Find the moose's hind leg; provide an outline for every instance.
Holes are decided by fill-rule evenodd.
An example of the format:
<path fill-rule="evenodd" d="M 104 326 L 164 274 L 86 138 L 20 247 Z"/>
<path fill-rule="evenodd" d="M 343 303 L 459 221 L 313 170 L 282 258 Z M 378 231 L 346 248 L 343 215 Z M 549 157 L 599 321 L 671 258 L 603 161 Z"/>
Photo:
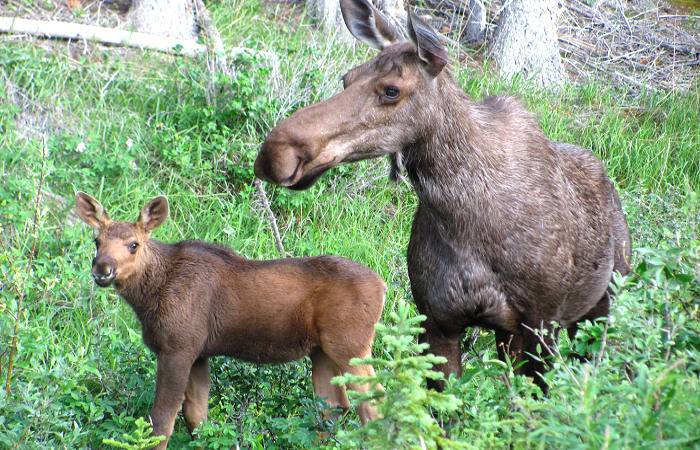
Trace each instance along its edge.
<path fill-rule="evenodd" d="M 192 434 L 196 428 L 202 421 L 206 419 L 208 411 L 208 401 L 210 386 L 209 364 L 207 358 L 199 358 L 193 364 L 190 372 L 188 384 L 185 393 L 185 398 L 183 404 L 183 413 L 188 431 Z"/>
<path fill-rule="evenodd" d="M 343 373 L 347 372 L 348 373 L 365 378 L 372 378 L 376 375 L 371 365 L 350 365 L 349 361 L 339 362 L 338 365 Z M 366 424 L 370 421 L 375 419 L 379 416 L 374 406 L 371 405 L 370 402 L 363 402 L 356 407 L 356 409 L 362 423 Z M 348 388 L 354 391 L 364 394 L 368 393 L 370 389 L 370 383 L 348 383 Z M 375 384 L 374 389 L 383 391 L 383 387 L 379 384 Z M 364 355 L 361 357 L 366 357 L 370 355 Z"/>

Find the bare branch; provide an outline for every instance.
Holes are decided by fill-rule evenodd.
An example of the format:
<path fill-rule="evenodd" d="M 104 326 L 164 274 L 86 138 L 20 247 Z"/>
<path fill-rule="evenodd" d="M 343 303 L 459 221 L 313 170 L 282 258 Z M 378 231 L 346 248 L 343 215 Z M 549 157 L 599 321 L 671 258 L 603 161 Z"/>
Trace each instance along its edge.
<path fill-rule="evenodd" d="M 280 257 L 284 257 L 284 249 L 282 241 L 280 235 L 275 216 L 270 207 L 268 199 L 266 194 L 261 180 L 255 179 L 254 183 L 255 183 L 257 190 L 264 208 L 266 212 L 272 228 L 276 243 L 276 247 L 278 251 Z"/>

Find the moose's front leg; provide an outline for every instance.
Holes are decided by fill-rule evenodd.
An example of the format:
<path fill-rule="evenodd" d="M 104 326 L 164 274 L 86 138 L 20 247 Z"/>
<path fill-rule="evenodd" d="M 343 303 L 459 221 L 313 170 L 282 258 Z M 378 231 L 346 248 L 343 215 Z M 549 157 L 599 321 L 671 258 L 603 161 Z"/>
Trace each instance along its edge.
<path fill-rule="evenodd" d="M 437 371 L 443 372 L 446 378 L 450 375 L 454 373 L 457 377 L 461 376 L 461 342 L 465 333 L 459 333 L 449 336 L 444 334 L 437 325 L 432 317 L 428 316 L 421 326 L 425 329 L 425 332 L 419 335 L 418 339 L 420 343 L 426 343 L 430 345 L 424 352 L 429 353 L 446 358 L 447 362 L 434 365 L 433 369 Z M 440 392 L 444 390 L 445 381 L 428 379 L 427 384 L 429 388 L 436 390 Z"/>
<path fill-rule="evenodd" d="M 195 358 L 188 355 L 178 354 L 160 354 L 157 358 L 157 373 L 155 399 L 151 412 L 151 417 L 153 424 L 153 436 L 165 436 L 164 440 L 159 443 L 156 449 L 161 450 L 166 449 L 168 441 L 172 433 L 176 417 L 184 400 L 191 369 Z"/>

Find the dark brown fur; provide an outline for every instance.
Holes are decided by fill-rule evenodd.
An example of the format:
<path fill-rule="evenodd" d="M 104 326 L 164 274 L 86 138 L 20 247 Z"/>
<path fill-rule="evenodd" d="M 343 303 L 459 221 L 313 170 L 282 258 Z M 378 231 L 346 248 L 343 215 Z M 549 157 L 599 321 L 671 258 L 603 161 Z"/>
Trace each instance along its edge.
<path fill-rule="evenodd" d="M 164 435 L 167 439 L 157 448 L 165 448 L 181 404 L 187 426 L 191 433 L 206 416 L 209 387 L 208 356 L 224 355 L 255 363 L 284 363 L 311 356 L 313 384 L 318 395 L 326 398 L 329 405 L 346 409 L 350 406 L 344 387 L 331 385 L 330 378 L 346 372 L 367 376 L 373 375 L 372 366 L 350 366 L 350 359 L 370 356 L 374 329 L 382 310 L 386 285 L 376 273 L 361 264 L 341 257 L 329 256 L 272 260 L 251 260 L 241 257 L 227 247 L 200 241 L 185 241 L 169 244 L 149 240 L 150 233 L 164 222 L 169 213 L 166 197 L 158 197 L 145 206 L 136 222 L 112 222 L 100 202 L 80 191 L 76 196 L 76 208 L 81 220 L 100 231 L 96 240 L 97 252 L 91 271 L 98 285 L 105 287 L 112 285 L 134 310 L 142 325 L 143 341 L 157 356 L 156 394 L 151 416 L 155 435 Z M 366 402 L 357 409 L 363 423 L 377 416 L 373 407 Z M 370 386 L 350 386 L 365 393 Z"/>
<path fill-rule="evenodd" d="M 447 54 L 428 25 L 411 12 L 407 31 L 413 42 L 397 41 L 398 35 L 366 0 L 340 0 L 348 29 L 360 40 L 383 51 L 377 57 L 349 71 L 344 78 L 345 90 L 329 99 L 297 111 L 272 130 L 263 145 L 255 165 L 256 176 L 294 190 L 311 186 L 325 170 L 343 163 L 389 154 L 397 174 L 404 166 L 419 198 L 407 255 L 412 291 L 418 310 L 428 317 L 421 340 L 430 344 L 430 352 L 446 357 L 448 362 L 438 368 L 448 374 L 461 372 L 460 346 L 466 327 L 479 326 L 495 330 L 500 357 L 505 358 L 508 349 L 517 362 L 529 359 L 520 372 L 532 375 L 545 371 L 543 364 L 526 355 L 535 352 L 539 340 L 528 328 L 549 330 L 544 342 L 553 345 L 552 320 L 574 333 L 578 322 L 608 316 L 610 287 L 613 270 L 627 274 L 631 240 L 617 192 L 594 153 L 573 145 L 550 141 L 515 97 L 493 97 L 478 103 L 468 98 L 445 69 Z M 546 389 L 543 379 L 536 376 L 536 382 Z"/>

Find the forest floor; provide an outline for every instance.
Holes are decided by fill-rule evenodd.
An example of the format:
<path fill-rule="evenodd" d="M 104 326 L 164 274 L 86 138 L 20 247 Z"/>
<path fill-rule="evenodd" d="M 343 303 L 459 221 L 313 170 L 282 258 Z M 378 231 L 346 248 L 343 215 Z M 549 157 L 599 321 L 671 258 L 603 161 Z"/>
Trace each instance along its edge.
<path fill-rule="evenodd" d="M 690 8 L 666 1 L 652 0 L 600 0 L 593 3 L 581 0 L 565 0 L 559 28 L 559 44 L 566 68 L 572 80 L 604 79 L 608 84 L 619 84 L 629 90 L 649 89 L 654 91 L 687 90 L 700 73 L 700 7 Z M 15 0 L 0 0 L 0 16 L 52 21 L 56 20 L 115 28 L 127 28 L 131 0 L 63 0 L 56 2 L 26 2 Z M 462 0 L 427 0 L 424 7 L 417 8 L 433 25 L 452 41 L 460 43 L 460 60 L 469 64 L 483 66 L 482 54 L 489 42 L 465 43 L 463 31 L 469 13 Z M 487 37 L 496 28 L 503 1 L 487 1 Z M 267 0 L 268 4 L 283 5 L 279 20 L 286 20 L 290 10 L 301 11 L 305 7 L 302 0 Z M 89 52 L 89 43 L 73 43 L 74 52 Z"/>

